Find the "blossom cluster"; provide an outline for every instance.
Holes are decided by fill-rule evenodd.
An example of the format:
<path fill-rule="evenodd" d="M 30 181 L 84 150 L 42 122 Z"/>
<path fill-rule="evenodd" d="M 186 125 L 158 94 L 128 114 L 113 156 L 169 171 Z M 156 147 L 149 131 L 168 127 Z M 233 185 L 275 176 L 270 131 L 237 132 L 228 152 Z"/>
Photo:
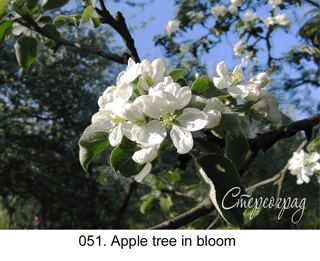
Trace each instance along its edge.
<path fill-rule="evenodd" d="M 251 108 L 252 112 L 252 116 L 257 119 L 265 118 L 273 122 L 277 122 L 281 121 L 281 113 L 278 111 L 279 103 L 276 97 L 267 91 L 269 86 L 268 84 L 271 82 L 271 77 L 266 73 L 260 73 L 253 77 L 249 81 L 245 81 L 245 76 L 242 69 L 241 65 L 236 66 L 233 72 L 229 72 L 226 65 L 224 61 L 221 61 L 217 66 L 216 70 L 219 77 L 213 77 L 213 80 L 216 87 L 220 89 L 224 89 L 227 88 L 228 93 L 233 97 L 238 99 L 242 99 L 246 102 L 256 102 Z"/>
<path fill-rule="evenodd" d="M 267 27 L 278 24 L 278 25 L 285 26 L 289 26 L 290 24 L 290 19 L 287 14 L 280 14 L 274 17 L 268 17 L 264 22 Z"/>
<path fill-rule="evenodd" d="M 192 132 L 206 128 L 213 129 L 220 124 L 222 114 L 227 106 L 215 97 L 205 100 L 203 110 L 193 107 L 191 102 L 192 92 L 189 86 L 181 87 L 179 83 L 173 81 L 172 77 L 167 75 L 164 61 L 159 58 L 150 63 L 148 59 L 136 64 L 130 57 L 126 70 L 121 72 L 118 76 L 116 85 L 108 87 L 98 101 L 99 111 L 92 116 L 92 123 L 97 124 L 107 130 L 109 142 L 113 147 L 118 146 L 124 136 L 138 145 L 141 149 L 135 152 L 132 157 L 135 162 L 142 165 L 147 164 L 142 172 L 143 177 L 151 171 L 151 163 L 158 155 L 166 141 L 172 142 L 179 154 L 187 154 L 193 147 L 193 141 Z M 266 73 L 260 73 L 246 82 L 241 65 L 237 66 L 232 73 L 228 71 L 225 62 L 221 62 L 217 66 L 218 77 L 213 77 L 214 85 L 220 89 L 226 89 L 230 96 L 238 99 L 242 99 L 246 102 L 254 102 L 253 108 L 253 117 L 259 114 L 260 119 L 265 118 L 276 122 L 281 115 L 277 109 L 279 104 L 276 98 L 266 90 L 271 79 Z"/>
<path fill-rule="evenodd" d="M 310 181 L 310 176 L 312 176 L 315 171 L 319 171 L 320 169 L 320 163 L 318 162 L 320 158 L 320 154 L 318 152 L 314 152 L 310 154 L 307 153 L 302 150 L 301 150 L 297 152 L 294 152 L 292 157 L 288 162 L 289 166 L 288 170 L 289 169 L 292 175 L 296 175 L 297 177 L 297 184 L 309 183 Z"/>
<path fill-rule="evenodd" d="M 166 75 L 166 68 L 163 59 L 155 59 L 151 64 L 148 60 L 144 60 L 140 63 L 135 63 L 130 57 L 126 71 L 121 72 L 118 76 L 116 86 L 111 86 L 107 88 L 99 99 L 98 104 L 100 108 L 98 112 L 92 116 L 92 124 L 99 124 L 109 131 L 109 143 L 114 147 L 119 145 L 124 135 L 132 141 L 136 142 L 141 149 L 135 153 L 132 158 L 137 164 L 146 164 L 150 172 L 150 162 L 154 160 L 158 155 L 161 145 L 168 137 L 168 133 L 178 153 L 183 154 L 188 153 L 193 147 L 193 140 L 191 132 L 200 130 L 204 128 L 213 128 L 220 124 L 221 114 L 220 110 L 225 105 L 215 97 L 210 100 L 202 111 L 196 108 L 188 107 L 192 96 L 191 88 L 188 86 L 181 87 L 178 83 L 174 82 L 172 77 Z"/>

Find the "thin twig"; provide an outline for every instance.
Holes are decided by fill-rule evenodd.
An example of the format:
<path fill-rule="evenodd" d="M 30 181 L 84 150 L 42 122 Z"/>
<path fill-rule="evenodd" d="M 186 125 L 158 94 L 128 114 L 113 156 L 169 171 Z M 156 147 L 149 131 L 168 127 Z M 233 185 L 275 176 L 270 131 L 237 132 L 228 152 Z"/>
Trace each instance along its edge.
<path fill-rule="evenodd" d="M 99 0 L 100 4 L 102 10 L 95 8 L 96 12 L 98 13 L 101 18 L 100 17 L 100 22 L 104 24 L 108 24 L 122 37 L 123 41 L 127 47 L 129 49 L 131 58 L 137 63 L 140 63 L 140 59 L 134 44 L 134 41 L 128 29 L 124 18 L 121 12 L 116 13 L 114 19 L 112 16 L 105 6 L 104 2 L 103 0 Z"/>
<path fill-rule="evenodd" d="M 48 38 L 55 41 L 57 43 L 55 47 L 53 47 L 54 52 L 55 51 L 62 45 L 64 45 L 77 48 L 88 51 L 97 55 L 108 59 L 112 61 L 114 61 L 120 64 L 127 64 L 127 61 L 120 56 L 119 55 L 105 52 L 102 51 L 87 45 L 72 41 L 69 41 L 65 39 L 58 37 L 54 36 L 47 31 L 41 28 L 31 17 L 28 13 L 22 17 L 24 21 L 18 20 L 15 21 L 22 25 L 34 30 L 40 34 L 47 37 Z"/>
<path fill-rule="evenodd" d="M 191 199 L 195 201 L 198 201 L 197 198 L 196 198 L 192 196 L 175 190 L 167 188 L 163 188 L 165 189 L 158 189 L 162 192 L 166 193 L 175 194 L 179 196 Z M 146 186 L 147 186 L 153 189 L 157 187 L 156 186 L 145 182 L 139 182 L 139 184 Z"/>

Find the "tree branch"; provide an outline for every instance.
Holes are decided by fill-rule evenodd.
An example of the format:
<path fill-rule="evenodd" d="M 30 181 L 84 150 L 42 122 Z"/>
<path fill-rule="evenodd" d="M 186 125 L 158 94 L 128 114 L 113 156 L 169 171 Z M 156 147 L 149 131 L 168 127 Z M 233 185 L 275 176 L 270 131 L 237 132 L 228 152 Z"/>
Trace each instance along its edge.
<path fill-rule="evenodd" d="M 304 131 L 306 135 L 308 142 L 312 136 L 312 131 L 313 127 L 319 124 L 320 118 L 320 113 L 318 113 L 306 119 L 290 123 L 289 125 L 285 125 L 276 130 L 270 131 L 263 134 L 259 134 L 255 139 L 249 139 L 250 150 L 247 156 L 247 160 L 239 170 L 239 175 L 242 176 L 254 160 L 258 154 L 261 149 L 265 152 L 273 146 L 277 142 L 282 139 L 288 138 L 293 136 L 300 131 Z"/>
<path fill-rule="evenodd" d="M 173 229 L 178 228 L 191 222 L 199 218 L 200 217 L 205 215 L 213 211 L 214 207 L 209 197 L 206 197 L 199 205 L 188 211 L 176 217 L 150 228 L 151 229 Z"/>
<path fill-rule="evenodd" d="M 34 30 L 40 34 L 47 37 L 48 38 L 55 41 L 57 43 L 55 47 L 52 48 L 54 52 L 56 52 L 58 48 L 62 45 L 70 46 L 73 47 L 88 51 L 97 55 L 108 59 L 112 61 L 114 61 L 120 64 L 127 64 L 127 61 L 122 57 L 116 54 L 109 53 L 101 51 L 97 49 L 87 45 L 72 41 L 69 41 L 65 39 L 51 35 L 48 31 L 44 30 L 34 21 L 33 20 L 29 14 L 27 13 L 23 18 L 24 21 L 18 20 L 15 21 L 22 25 Z"/>
<path fill-rule="evenodd" d="M 95 8 L 96 12 L 100 15 L 100 22 L 104 24 L 108 24 L 122 37 L 123 41 L 127 47 L 129 49 L 131 58 L 137 63 L 140 63 L 140 59 L 134 44 L 134 41 L 128 29 L 124 18 L 121 12 L 117 12 L 115 15 L 115 18 L 113 18 L 109 11 L 106 8 L 103 0 L 99 0 L 100 5 L 102 10 Z"/>
<path fill-rule="evenodd" d="M 314 7 L 320 8 L 320 4 L 318 3 L 316 3 L 311 0 L 304 0 L 309 3 L 311 3 L 309 4 L 316 6 Z"/>

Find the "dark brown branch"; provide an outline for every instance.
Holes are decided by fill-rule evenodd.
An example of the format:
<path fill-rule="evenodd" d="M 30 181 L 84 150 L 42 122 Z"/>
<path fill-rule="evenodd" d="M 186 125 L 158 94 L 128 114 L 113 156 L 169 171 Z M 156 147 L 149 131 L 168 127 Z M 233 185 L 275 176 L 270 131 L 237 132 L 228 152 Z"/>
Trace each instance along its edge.
<path fill-rule="evenodd" d="M 254 160 L 258 154 L 261 149 L 265 152 L 273 146 L 277 142 L 282 139 L 288 138 L 293 136 L 300 131 L 304 131 L 306 135 L 308 142 L 312 136 L 312 131 L 313 127 L 319 124 L 320 118 L 320 113 L 318 113 L 306 119 L 290 123 L 289 125 L 285 125 L 276 130 L 270 131 L 263 134 L 259 134 L 255 139 L 249 139 L 250 150 L 247 156 L 247 160 L 239 170 L 239 175 L 242 176 Z"/>
<path fill-rule="evenodd" d="M 103 0 L 99 0 L 101 7 L 102 10 L 95 8 L 96 12 L 98 13 L 101 18 L 100 17 L 100 22 L 104 24 L 108 24 L 122 37 L 123 41 L 127 47 L 129 49 L 131 58 L 137 63 L 140 63 L 140 59 L 134 44 L 134 41 L 128 29 L 124 18 L 121 12 L 116 13 L 114 19 L 112 16 L 105 6 Z"/>
<path fill-rule="evenodd" d="M 69 41 L 65 39 L 51 35 L 48 31 L 44 30 L 34 21 L 33 20 L 29 14 L 27 14 L 23 17 L 24 21 L 18 20 L 16 20 L 16 22 L 29 28 L 30 29 L 34 30 L 40 34 L 47 37 L 48 38 L 55 41 L 57 43 L 55 47 L 53 48 L 54 52 L 62 45 L 70 46 L 88 51 L 97 55 L 108 59 L 112 61 L 114 61 L 120 64 L 127 64 L 127 61 L 124 60 L 123 57 L 119 56 L 120 55 L 104 52 L 102 51 L 87 45 L 79 43 L 73 41 Z"/>
<path fill-rule="evenodd" d="M 114 228 L 120 228 L 121 223 L 123 218 L 123 214 L 126 208 L 127 207 L 132 194 L 137 186 L 137 183 L 133 178 L 132 181 L 129 186 L 128 190 L 126 191 L 125 196 L 120 207 L 116 216 L 116 223 Z"/>
<path fill-rule="evenodd" d="M 305 1 L 318 8 L 320 8 L 320 4 L 318 3 L 316 3 L 311 0 L 305 0 Z"/>
<path fill-rule="evenodd" d="M 208 197 L 204 199 L 202 203 L 190 210 L 176 217 L 150 228 L 151 229 L 175 229 L 187 224 L 197 219 L 202 216 L 208 214 L 214 210 L 214 207 L 209 197 Z"/>

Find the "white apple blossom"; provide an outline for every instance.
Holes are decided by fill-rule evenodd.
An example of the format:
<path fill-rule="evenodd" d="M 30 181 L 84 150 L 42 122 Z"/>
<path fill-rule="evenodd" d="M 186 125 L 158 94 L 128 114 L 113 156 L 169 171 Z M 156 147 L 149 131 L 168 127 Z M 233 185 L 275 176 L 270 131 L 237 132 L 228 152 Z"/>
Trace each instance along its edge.
<path fill-rule="evenodd" d="M 234 70 L 233 72 L 229 72 L 226 65 L 224 61 L 223 61 L 218 64 L 216 69 L 217 73 L 220 77 L 213 77 L 213 79 L 214 83 L 217 88 L 222 89 L 227 88 L 230 95 L 234 97 L 235 98 L 245 98 L 249 93 L 249 92 L 245 86 L 245 83 L 239 84 L 245 80 L 245 77 L 242 70 L 242 66 L 241 65 L 237 65 Z"/>
<path fill-rule="evenodd" d="M 279 5 L 283 3 L 283 0 L 268 0 L 268 4 L 272 4 L 273 5 L 273 9 L 274 8 Z"/>
<path fill-rule="evenodd" d="M 143 90 L 148 91 L 150 87 L 154 86 L 158 83 L 162 81 L 163 81 L 165 72 L 166 72 L 166 69 L 164 61 L 160 58 L 155 60 L 150 64 L 149 60 L 144 60 L 140 63 L 141 71 L 141 75 L 139 79 L 140 80 L 140 84 Z"/>
<path fill-rule="evenodd" d="M 188 52 L 190 49 L 190 44 L 187 43 L 180 46 L 180 51 L 186 53 L 184 52 Z"/>
<path fill-rule="evenodd" d="M 220 17 L 222 17 L 226 14 L 227 10 L 226 6 L 222 5 L 215 5 L 215 6 L 211 8 L 211 12 L 217 21 Z"/>
<path fill-rule="evenodd" d="M 302 150 L 301 150 L 297 152 L 294 152 L 292 157 L 288 162 L 289 166 L 288 168 L 290 171 L 292 175 L 296 175 L 297 177 L 297 184 L 309 183 L 310 181 L 310 176 L 312 176 L 315 171 L 320 170 L 320 163 L 318 162 L 320 158 L 320 154 L 318 152 L 314 152 L 311 154 L 306 153 Z"/>
<path fill-rule="evenodd" d="M 208 122 L 205 128 L 209 128 L 211 129 L 216 127 L 220 124 L 221 118 L 221 113 L 226 107 L 220 100 L 214 97 L 208 101 L 204 109 L 203 108 L 203 112 L 207 114 L 208 118 Z"/>
<path fill-rule="evenodd" d="M 239 11 L 238 8 L 234 5 L 230 5 L 228 8 L 230 13 L 235 14 Z"/>
<path fill-rule="evenodd" d="M 179 29 L 179 27 L 180 21 L 176 20 L 170 20 L 165 26 L 165 31 L 167 36 L 171 37 L 172 34 L 176 33 Z"/>
<path fill-rule="evenodd" d="M 198 12 L 193 11 L 189 11 L 185 14 L 189 17 L 189 19 L 196 23 L 200 23 L 204 20 L 205 16 L 203 12 L 201 11 L 197 13 Z"/>
<path fill-rule="evenodd" d="M 258 118 L 264 118 L 272 122 L 280 122 L 282 119 L 281 113 L 278 111 L 279 103 L 276 97 L 270 93 L 267 92 L 262 90 L 259 96 L 260 98 L 258 102 L 254 104 L 251 108 Z"/>
<path fill-rule="evenodd" d="M 275 20 L 276 21 L 274 17 L 268 17 L 268 18 L 264 20 L 264 24 L 268 27 L 270 27 L 270 26 L 275 24 Z"/>
<path fill-rule="evenodd" d="M 289 26 L 291 22 L 290 23 L 290 19 L 287 14 L 280 14 L 274 17 L 268 17 L 264 22 L 267 27 L 269 27 L 276 24 L 283 26 Z"/>
<path fill-rule="evenodd" d="M 257 17 L 257 16 L 256 14 L 251 12 L 252 11 L 248 11 L 245 15 L 244 13 L 245 18 L 245 22 L 250 22 L 254 21 L 259 18 L 261 17 Z"/>
<path fill-rule="evenodd" d="M 208 122 L 208 116 L 203 112 L 195 108 L 187 108 L 182 111 L 182 109 L 191 101 L 191 90 L 189 86 L 182 87 L 177 83 L 171 82 L 172 78 L 167 76 L 166 79 L 167 85 L 160 83 L 154 88 L 150 88 L 149 95 L 142 95 L 136 99 L 144 105 L 144 114 L 152 119 L 136 133 L 136 139 L 138 143 L 152 145 L 156 145 L 161 143 L 167 135 L 167 129 L 170 129 L 170 136 L 174 145 L 177 149 L 178 153 L 183 154 L 187 153 L 193 148 L 193 140 L 190 131 L 196 131 L 205 127 Z"/>
<path fill-rule="evenodd" d="M 286 13 L 282 14 L 280 14 L 275 17 L 275 22 L 280 25 L 283 26 L 289 26 L 290 24 L 290 19 Z"/>
<path fill-rule="evenodd" d="M 135 138 L 133 130 L 135 126 L 134 124 L 130 122 L 125 120 L 124 114 L 122 113 L 115 114 L 110 110 L 100 110 L 99 112 L 95 113 L 92 117 L 92 122 L 93 124 L 97 124 L 97 123 L 101 124 L 104 128 L 109 130 L 109 140 L 110 144 L 114 147 L 119 145 L 124 134 L 128 139 L 133 140 L 134 142 Z"/>
<path fill-rule="evenodd" d="M 244 42 L 243 44 L 242 38 L 239 42 L 234 45 L 233 46 L 233 51 L 235 55 L 236 56 L 240 58 L 244 53 L 244 52 L 247 47 L 247 46 Z"/>
<path fill-rule="evenodd" d="M 242 0 L 231 0 L 231 3 L 235 5 L 236 6 L 241 6 L 243 4 Z"/>

